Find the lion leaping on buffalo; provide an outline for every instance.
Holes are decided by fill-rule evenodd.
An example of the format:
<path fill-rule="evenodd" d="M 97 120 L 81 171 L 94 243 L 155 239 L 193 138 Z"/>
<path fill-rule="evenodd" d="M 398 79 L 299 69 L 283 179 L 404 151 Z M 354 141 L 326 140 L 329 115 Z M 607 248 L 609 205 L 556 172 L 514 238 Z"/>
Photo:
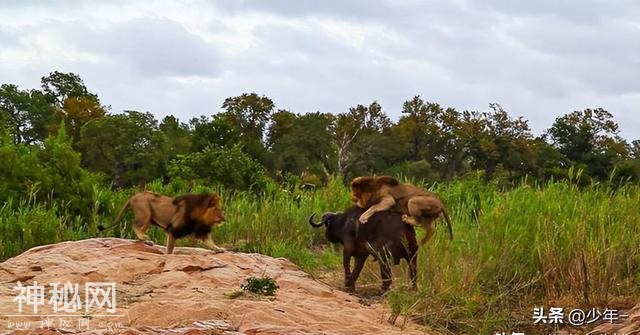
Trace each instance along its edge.
<path fill-rule="evenodd" d="M 440 199 L 433 193 L 413 185 L 400 183 L 397 179 L 389 176 L 362 176 L 353 179 L 350 184 L 352 200 L 357 206 L 367 210 L 358 218 L 361 223 L 366 223 L 373 214 L 381 211 L 392 210 L 403 214 L 402 219 L 407 224 L 423 227 L 426 233 L 420 242 L 421 247 L 433 236 L 433 223 L 441 214 L 447 223 L 450 239 L 453 239 L 452 226 L 446 208 Z"/>

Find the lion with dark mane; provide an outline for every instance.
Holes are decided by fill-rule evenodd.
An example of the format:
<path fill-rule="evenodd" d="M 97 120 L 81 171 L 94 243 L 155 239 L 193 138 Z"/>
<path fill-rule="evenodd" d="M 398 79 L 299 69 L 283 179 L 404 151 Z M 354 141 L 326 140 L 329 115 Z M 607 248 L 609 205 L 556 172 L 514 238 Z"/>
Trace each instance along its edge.
<path fill-rule="evenodd" d="M 225 251 L 214 243 L 211 237 L 211 228 L 224 223 L 224 214 L 222 210 L 221 199 L 217 194 L 186 194 L 174 198 L 147 191 L 135 194 L 127 201 L 115 219 L 112 225 L 106 228 L 100 226 L 99 230 L 103 231 L 116 225 L 127 210 L 132 209 L 135 220 L 133 226 L 133 230 L 139 240 L 146 241 L 150 240 L 147 232 L 152 224 L 161 227 L 167 235 L 167 254 L 171 254 L 175 246 L 175 240 L 190 235 L 202 241 L 210 248 L 219 252 Z"/>

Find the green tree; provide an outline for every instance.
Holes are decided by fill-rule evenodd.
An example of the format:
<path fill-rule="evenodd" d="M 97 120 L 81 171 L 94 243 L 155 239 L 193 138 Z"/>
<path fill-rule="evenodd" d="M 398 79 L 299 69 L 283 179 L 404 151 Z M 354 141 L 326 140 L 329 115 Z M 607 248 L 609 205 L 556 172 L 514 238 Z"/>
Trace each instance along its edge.
<path fill-rule="evenodd" d="M 85 85 L 83 81 L 77 74 L 55 71 L 41 78 L 42 91 L 47 100 L 56 108 L 51 123 L 51 130 L 56 133 L 60 124 L 65 124 L 67 134 L 71 137 L 72 142 L 76 148 L 80 137 L 80 132 L 83 126 L 90 121 L 105 116 L 109 108 L 101 104 L 97 94 L 90 92 Z"/>
<path fill-rule="evenodd" d="M 20 90 L 16 85 L 8 84 L 4 84 L 0 86 L 0 127 L 8 131 L 12 134 L 14 143 L 27 143 L 42 142 L 48 133 L 48 126 L 53 114 L 53 109 L 42 92 L 35 90 Z"/>
<path fill-rule="evenodd" d="M 338 114 L 335 118 L 333 129 L 333 142 L 336 149 L 336 171 L 345 181 L 350 173 L 357 171 L 363 174 L 362 170 L 369 170 L 371 163 L 377 156 L 379 147 L 375 145 L 381 135 L 389 129 L 392 124 L 388 117 L 382 110 L 381 106 L 375 101 L 368 106 L 360 105 L 350 108 L 347 113 Z"/>
<path fill-rule="evenodd" d="M 290 134 L 294 131 L 296 120 L 297 122 L 298 116 L 290 111 L 284 110 L 279 110 L 271 116 L 271 123 L 268 130 L 267 142 L 267 146 L 271 148 L 284 137 Z"/>
<path fill-rule="evenodd" d="M 215 185 L 238 190 L 251 190 L 258 191 L 263 190 L 268 180 L 263 167 L 244 152 L 239 144 L 229 147 L 224 147 L 210 146 L 199 152 L 196 152 L 185 155 L 179 155 L 169 163 L 168 175 L 172 178 L 206 183 L 208 185 Z"/>
<path fill-rule="evenodd" d="M 255 93 L 245 94 L 239 96 L 227 98 L 222 105 L 225 110 L 222 115 L 233 127 L 238 133 L 244 150 L 253 158 L 257 160 L 264 165 L 270 165 L 270 158 L 269 153 L 264 142 L 264 137 L 267 124 L 274 107 L 273 101 L 265 96 L 260 96 Z"/>
<path fill-rule="evenodd" d="M 152 114 L 133 111 L 128 111 L 123 114 L 110 115 L 88 122 L 82 129 L 79 147 L 81 151 L 84 164 L 91 170 L 102 172 L 111 178 L 114 187 L 119 187 L 145 183 L 149 181 L 163 176 L 168 160 L 168 145 L 166 136 L 160 130 L 157 122 Z"/>
<path fill-rule="evenodd" d="M 61 108 L 66 100 L 69 98 L 78 97 L 86 97 L 90 98 L 99 104 L 99 100 L 96 94 L 89 92 L 82 79 L 77 75 L 73 73 L 63 73 L 58 71 L 54 71 L 47 76 L 42 77 L 41 80 L 42 90 L 48 99 L 57 106 Z"/>
<path fill-rule="evenodd" d="M 240 142 L 240 132 L 228 119 L 219 114 L 214 116 L 210 119 L 204 116 L 197 118 L 193 118 L 190 122 L 190 126 L 192 129 L 192 144 L 191 151 L 196 152 L 201 151 L 212 145 L 220 147 L 228 147 Z"/>
<path fill-rule="evenodd" d="M 41 165 L 36 152 L 33 151 L 34 147 L 20 143 L 14 143 L 12 137 L 5 132 L 0 138 L 0 200 L 4 202 L 10 199 L 19 199 L 27 195 L 30 190 L 38 188 L 39 181 L 42 177 Z"/>
<path fill-rule="evenodd" d="M 436 103 L 426 102 L 417 95 L 403 104 L 402 115 L 398 123 L 391 131 L 392 142 L 396 150 L 396 155 L 403 155 L 395 159 L 393 171 L 404 171 L 413 176 L 419 176 L 430 179 L 450 179 L 457 175 L 462 173 L 469 168 L 469 146 L 480 140 L 486 125 L 478 123 L 477 114 L 467 112 L 461 113 L 452 108 L 444 108 Z M 418 174 L 419 168 L 425 169 Z"/>
<path fill-rule="evenodd" d="M 633 140 L 631 146 L 631 156 L 636 159 L 640 159 L 640 140 Z"/>
<path fill-rule="evenodd" d="M 433 145 L 435 137 L 439 131 L 437 120 L 438 114 L 442 113 L 442 107 L 437 104 L 423 101 L 418 95 L 403 103 L 402 116 L 398 124 L 398 129 L 401 135 L 409 145 L 410 149 L 411 160 L 416 160 L 425 159 L 432 160 L 434 155 L 429 152 L 429 147 Z"/>
<path fill-rule="evenodd" d="M 327 173 L 333 154 L 331 127 L 333 117 L 329 114 L 324 114 L 317 112 L 298 115 L 285 111 L 280 111 L 274 114 L 269 133 L 268 142 L 274 157 L 274 169 L 282 174 L 290 173 L 300 176 L 305 173 L 310 173 L 316 175 L 323 175 Z"/>
<path fill-rule="evenodd" d="M 442 109 L 437 113 L 437 118 L 438 130 L 436 138 L 433 142 L 431 152 L 435 155 L 434 162 L 439 170 L 444 179 L 451 179 L 455 176 L 464 172 L 466 167 L 465 162 L 466 155 L 465 150 L 465 145 L 473 135 L 464 131 L 466 130 L 461 113 L 452 108 Z"/>
<path fill-rule="evenodd" d="M 226 98 L 222 105 L 225 110 L 225 116 L 240 132 L 241 136 L 256 138 L 261 140 L 265 130 L 266 125 L 273 110 L 274 104 L 272 100 L 265 96 L 259 96 L 255 93 L 245 94 L 239 96 Z"/>
<path fill-rule="evenodd" d="M 93 120 L 100 119 L 106 115 L 106 109 L 95 99 L 88 96 L 80 96 L 78 97 L 70 97 L 64 100 L 62 107 L 57 109 L 56 110 L 53 116 L 53 122 L 51 128 L 54 133 L 59 132 L 59 125 L 64 125 L 66 129 L 65 130 L 69 135 L 73 143 L 76 144 L 80 141 L 80 134 L 83 126 Z"/>
<path fill-rule="evenodd" d="M 551 128 L 546 131 L 545 135 L 556 148 L 569 159 L 573 162 L 587 166 L 588 173 L 596 178 L 605 179 L 616 163 L 628 156 L 628 146 L 624 140 L 618 136 L 618 125 L 614 120 L 612 114 L 601 108 L 587 109 L 583 111 L 575 111 L 556 119 Z"/>
<path fill-rule="evenodd" d="M 81 215 L 88 216 L 92 202 L 93 187 L 98 181 L 96 177 L 91 175 L 90 172 L 82 168 L 80 154 L 73 149 L 71 142 L 63 128 L 57 135 L 47 138 L 44 142 L 44 149 L 39 152 L 39 159 L 41 163 L 41 173 L 45 176 L 41 179 L 40 192 L 41 198 L 50 197 L 57 200 L 62 204 L 64 209 Z"/>
<path fill-rule="evenodd" d="M 537 162 L 535 166 L 535 170 L 534 175 L 543 181 L 553 178 L 557 180 L 562 179 L 566 179 L 569 177 L 568 173 L 571 166 L 571 161 L 564 155 L 557 148 L 550 144 L 541 136 L 534 139 L 534 143 L 536 152 Z"/>
<path fill-rule="evenodd" d="M 95 177 L 81 167 L 80 156 L 72 147 L 66 134 L 63 130 L 55 136 L 51 136 L 44 140 L 43 146 L 20 143 L 15 145 L 8 136 L 0 136 L 0 200 L 5 201 L 9 199 L 24 199 L 26 195 L 33 196 L 40 201 L 53 200 L 59 204 L 61 209 L 74 214 L 87 215 L 92 201 L 92 189 L 97 181 Z"/>
<path fill-rule="evenodd" d="M 188 125 L 179 121 L 176 117 L 170 115 L 165 117 L 159 125 L 159 130 L 166 136 L 168 143 L 168 153 L 170 158 L 172 158 L 179 154 L 185 154 L 190 152 L 192 144 L 191 132 Z"/>
<path fill-rule="evenodd" d="M 498 164 L 501 164 L 508 172 L 511 177 L 519 178 L 530 172 L 531 172 L 537 158 L 532 134 L 527 121 L 523 117 L 513 118 L 498 104 L 494 103 L 489 105 L 494 112 L 485 115 L 488 127 L 488 131 L 494 142 L 498 157 Z M 495 162 L 489 162 L 486 170 L 488 175 L 492 174 Z"/>

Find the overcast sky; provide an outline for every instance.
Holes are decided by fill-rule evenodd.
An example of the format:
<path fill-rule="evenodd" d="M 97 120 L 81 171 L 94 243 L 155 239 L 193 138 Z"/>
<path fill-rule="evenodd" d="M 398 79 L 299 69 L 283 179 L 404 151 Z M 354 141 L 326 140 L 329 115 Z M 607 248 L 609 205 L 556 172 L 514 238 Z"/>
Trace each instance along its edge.
<path fill-rule="evenodd" d="M 338 113 L 346 111 L 350 106 L 378 101 L 393 119 L 398 119 L 403 101 L 419 94 L 426 100 L 463 110 L 488 110 L 488 103 L 497 102 L 513 115 L 527 118 L 536 134 L 549 127 L 557 116 L 586 108 L 603 107 L 613 113 L 621 128 L 621 135 L 630 140 L 640 138 L 640 1 L 551 0 L 521 1 L 502 0 L 384 1 L 309 0 L 271 1 L 26 1 L 0 1 L 0 83 L 16 83 L 23 88 L 38 88 L 40 77 L 54 70 L 78 73 L 91 90 L 116 112 L 129 109 L 153 112 L 159 119 L 171 113 L 185 121 L 194 116 L 217 113 L 224 98 L 250 91 L 267 95 L 281 108 L 300 113 L 315 111 Z"/>

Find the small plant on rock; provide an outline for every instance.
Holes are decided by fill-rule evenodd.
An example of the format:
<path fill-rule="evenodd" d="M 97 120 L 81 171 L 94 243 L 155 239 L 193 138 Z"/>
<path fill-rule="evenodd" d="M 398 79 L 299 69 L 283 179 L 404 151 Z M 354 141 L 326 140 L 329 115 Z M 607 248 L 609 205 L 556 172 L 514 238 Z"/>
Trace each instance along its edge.
<path fill-rule="evenodd" d="M 253 276 L 246 279 L 245 283 L 241 285 L 241 289 L 258 295 L 267 296 L 274 296 L 276 291 L 279 287 L 276 282 L 273 278 L 267 277 L 258 278 Z"/>

